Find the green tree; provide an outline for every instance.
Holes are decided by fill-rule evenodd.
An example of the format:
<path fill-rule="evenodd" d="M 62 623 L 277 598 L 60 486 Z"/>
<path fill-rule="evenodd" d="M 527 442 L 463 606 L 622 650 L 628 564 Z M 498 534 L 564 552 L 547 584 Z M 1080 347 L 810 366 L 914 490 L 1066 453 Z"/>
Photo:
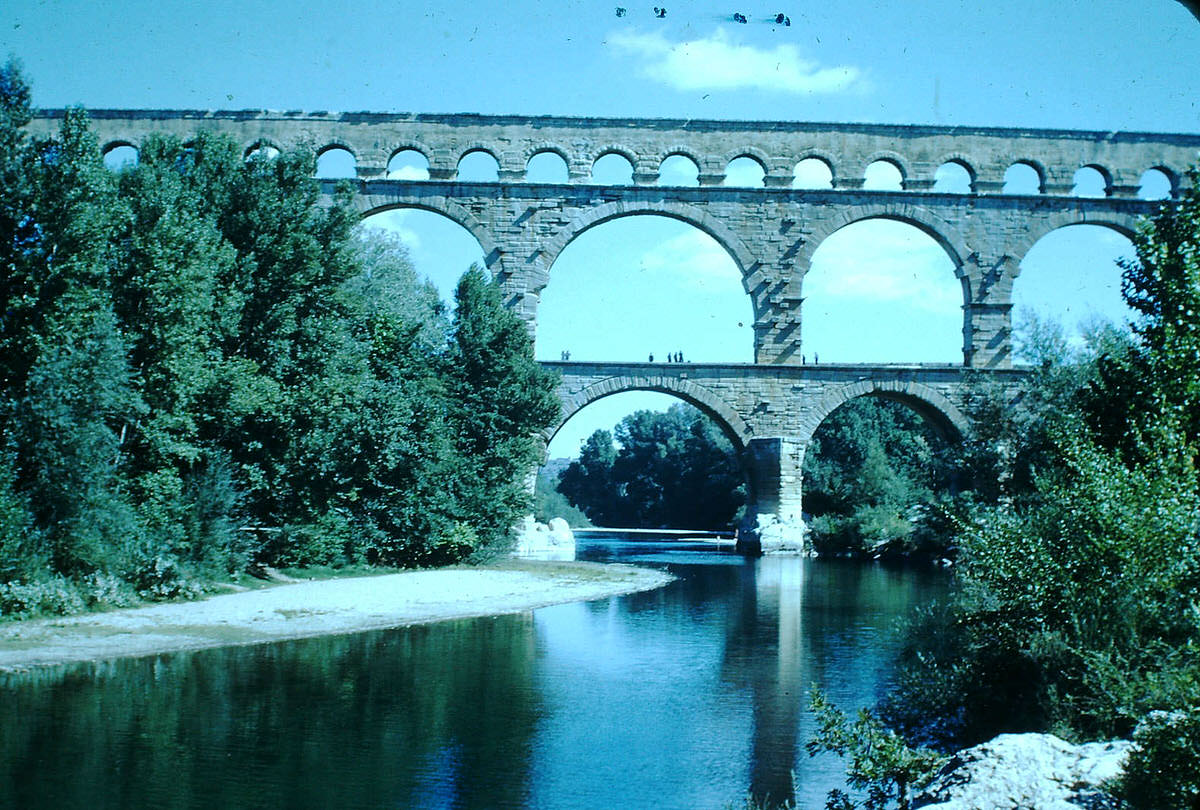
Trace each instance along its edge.
<path fill-rule="evenodd" d="M 124 467 L 142 515 L 158 549 L 186 560 L 228 568 L 238 564 L 227 556 L 238 545 L 232 519 L 239 500 L 229 475 L 227 455 L 204 439 L 205 412 L 225 368 L 220 350 L 223 295 L 219 281 L 230 276 L 235 258 L 233 249 L 224 241 L 194 172 L 180 171 L 190 158 L 190 151 L 174 138 L 151 137 L 142 145 L 138 166 L 124 171 L 119 179 L 121 196 L 130 213 L 119 240 L 121 247 L 114 275 L 115 312 L 129 344 L 128 357 L 136 388 L 147 410 L 130 439 Z"/>
<path fill-rule="evenodd" d="M 948 443 L 923 418 L 899 402 L 863 397 L 849 402 L 836 409 L 818 428 L 804 460 L 804 510 L 814 516 L 811 525 L 816 549 L 823 552 L 851 552 L 876 554 L 891 551 L 922 551 L 942 554 L 949 539 L 930 518 L 943 509 L 951 480 Z"/>
<path fill-rule="evenodd" d="M 613 468 L 618 453 L 610 430 L 597 430 L 588 437 L 581 448 L 579 458 L 573 461 L 561 472 L 557 485 L 558 491 L 565 495 L 571 504 L 581 509 L 594 524 L 608 527 L 621 526 L 626 517 L 620 502 L 620 493 L 613 479 Z"/>
<path fill-rule="evenodd" d="M 115 174 L 105 169 L 84 112 L 67 111 L 58 137 L 33 143 L 22 131 L 30 116 L 29 91 L 14 63 L 0 69 L 0 432 L 0 613 L 20 615 L 122 601 L 134 591 L 155 599 L 196 592 L 195 576 L 223 576 L 248 564 L 337 564 L 351 559 L 417 565 L 455 561 L 479 547 L 497 547 L 529 503 L 523 479 L 541 457 L 539 434 L 557 417 L 556 383 L 534 362 L 527 331 L 477 269 L 463 277 L 453 325 L 433 288 L 418 278 L 398 241 L 358 229 L 348 186 L 321 204 L 312 153 L 297 151 L 246 160 L 238 143 L 206 132 L 187 142 L 167 136 L 146 138 L 136 166 Z"/>
<path fill-rule="evenodd" d="M 488 280 L 482 270 L 474 266 L 463 275 L 456 290 L 456 307 L 452 328 L 453 336 L 448 355 L 447 387 L 453 402 L 450 420 L 455 434 L 457 499 L 460 518 L 477 529 L 484 547 L 501 548 L 517 520 L 530 511 L 532 492 L 525 478 L 541 463 L 542 447 L 538 434 L 552 425 L 562 408 L 557 396 L 557 380 L 533 359 L 532 343 L 524 323 L 502 304 L 499 288 Z"/>
<path fill-rule="evenodd" d="M 129 428 L 145 408 L 132 388 L 126 360 L 126 346 L 113 313 L 111 278 L 114 238 L 124 213 L 111 176 L 103 167 L 85 112 L 68 110 L 58 140 L 34 145 L 29 167 L 37 195 L 30 208 L 39 238 L 10 260 L 21 279 L 16 286 L 25 292 L 12 341 L 29 366 L 15 371 L 8 384 L 15 405 L 11 426 L 20 462 L 18 485 L 34 506 L 36 523 L 46 528 L 51 566 L 57 571 L 83 573 L 130 562 L 115 559 L 137 544 L 140 531 L 118 473 Z"/>
<path fill-rule="evenodd" d="M 735 523 L 745 495 L 741 468 L 731 442 L 713 422 L 692 406 L 681 403 L 673 405 L 666 412 L 638 411 L 626 417 L 615 427 L 615 436 L 607 431 L 596 431 L 586 442 L 579 456 L 561 475 L 558 489 L 599 525 L 626 527 L 724 529 Z"/>

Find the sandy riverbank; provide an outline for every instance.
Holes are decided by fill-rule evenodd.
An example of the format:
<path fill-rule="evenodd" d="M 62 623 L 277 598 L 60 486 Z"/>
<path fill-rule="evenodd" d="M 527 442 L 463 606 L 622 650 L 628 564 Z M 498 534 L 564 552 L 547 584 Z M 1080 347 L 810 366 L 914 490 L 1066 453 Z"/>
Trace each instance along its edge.
<path fill-rule="evenodd" d="M 177 603 L 62 618 L 0 624 L 0 672 L 40 666 L 222 646 L 248 644 L 418 624 L 447 619 L 513 613 L 554 604 L 590 600 L 661 587 L 672 579 L 665 572 L 613 564 L 513 561 L 495 566 L 451 568 L 374 576 L 291 583 L 253 591 L 225 594 L 194 602 Z"/>

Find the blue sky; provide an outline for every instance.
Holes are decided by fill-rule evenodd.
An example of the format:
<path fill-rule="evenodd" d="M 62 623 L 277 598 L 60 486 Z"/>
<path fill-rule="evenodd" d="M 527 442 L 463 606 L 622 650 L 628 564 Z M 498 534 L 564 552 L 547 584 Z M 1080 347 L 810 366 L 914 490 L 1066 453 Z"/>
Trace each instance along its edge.
<path fill-rule="evenodd" d="M 8 1 L 0 5 L 0 50 L 22 59 L 39 106 L 260 108 L 888 122 L 1200 132 L 1200 24 L 1175 0 L 1020 0 L 1000 3 L 582 1 L 381 3 L 289 0 L 289 2 Z M 552 267 L 551 285 L 544 291 L 538 356 L 552 358 L 642 360 L 682 349 L 689 360 L 749 361 L 752 344 L 749 307 L 730 259 L 705 235 L 660 217 L 619 220 L 583 234 Z M 818 252 L 805 287 L 805 353 L 823 360 L 960 360 L 961 297 L 948 262 L 932 242 L 888 223 L 865 223 L 834 235 Z M 1125 243 L 1098 229 L 1060 232 L 1029 254 L 1015 289 L 1017 301 L 1062 301 L 1065 289 L 1082 290 L 1086 300 L 1069 313 L 1051 308 L 1043 314 L 1077 320 L 1094 312 L 1121 317 L 1114 256 L 1127 251 Z M 479 248 L 465 235 L 430 215 L 400 213 L 372 222 L 402 232 L 420 268 L 447 289 Z M 559 437 L 551 451 L 570 454 L 595 426 L 609 426 L 631 407 L 660 406 L 667 401 L 631 395 L 586 408 Z M 913 321 L 927 325 L 911 346 L 861 340 L 853 324 Z M 639 306 L 607 305 L 605 296 L 619 289 Z M 788 14 L 792 26 L 774 24 L 775 13 Z M 667 17 L 653 14 L 655 2 L 667 4 Z"/>

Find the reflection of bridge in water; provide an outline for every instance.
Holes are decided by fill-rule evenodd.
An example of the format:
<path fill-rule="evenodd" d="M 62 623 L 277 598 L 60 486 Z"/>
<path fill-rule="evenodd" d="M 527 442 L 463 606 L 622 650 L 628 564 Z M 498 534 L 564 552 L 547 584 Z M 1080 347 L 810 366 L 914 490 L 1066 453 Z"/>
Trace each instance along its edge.
<path fill-rule="evenodd" d="M 244 111 L 96 110 L 91 117 L 102 148 L 139 147 L 151 133 L 164 132 L 187 140 L 200 130 L 226 133 L 246 151 L 307 145 L 319 154 L 340 150 L 352 161 L 356 204 L 364 216 L 397 208 L 419 208 L 445 215 L 475 236 L 509 306 L 535 331 L 540 297 L 564 248 L 586 230 L 616 218 L 649 213 L 690 223 L 716 240 L 737 265 L 754 317 L 754 365 L 655 365 L 548 362 L 562 373 L 567 418 L 590 400 L 626 390 L 662 391 L 692 402 L 718 421 L 741 451 L 753 499 L 747 512 L 763 526 L 794 527 L 800 506 L 800 471 L 804 450 L 821 419 L 840 403 L 862 395 L 890 397 L 912 405 L 952 436 L 965 428 L 961 390 L 966 368 L 982 369 L 1010 382 L 1012 289 L 1023 257 L 1042 236 L 1065 225 L 1098 224 L 1131 236 L 1139 218 L 1160 205 L 1137 197 L 1144 172 L 1155 171 L 1175 197 L 1200 146 L 1200 135 L 937 126 L 504 116 Z M 890 219 L 913 225 L 937 241 L 950 259 L 963 296 L 963 366 L 801 366 L 803 281 L 818 246 L 841 227 L 869 219 Z M 628 185 L 598 186 L 590 177 L 595 160 L 618 154 L 630 163 Z M 459 161 L 477 152 L 492 156 L 498 169 L 495 182 L 458 182 Z M 697 172 L 697 187 L 658 186 L 663 162 L 677 155 L 693 162 Z M 763 169 L 762 188 L 723 187 L 729 162 L 745 156 Z M 420 153 L 429 165 L 427 180 L 387 179 L 388 163 L 402 152 Z M 527 182 L 528 161 L 548 153 L 563 160 L 563 183 Z M 825 164 L 831 178 L 827 189 L 793 188 L 796 165 L 811 158 Z M 900 180 L 895 190 L 864 189 L 867 167 L 880 162 L 890 165 Z M 967 179 L 961 194 L 935 190 L 935 175 L 949 164 Z M 1009 170 L 1017 165 L 1035 177 L 1033 187 L 1023 194 L 1002 194 Z M 1073 178 L 1083 168 L 1099 179 L 1099 197 L 1076 196 Z M 36 136 L 53 134 L 63 111 L 44 111 L 28 127 Z M 768 533 L 772 542 L 785 542 L 789 529 Z M 336 183 L 325 180 L 326 202 Z"/>

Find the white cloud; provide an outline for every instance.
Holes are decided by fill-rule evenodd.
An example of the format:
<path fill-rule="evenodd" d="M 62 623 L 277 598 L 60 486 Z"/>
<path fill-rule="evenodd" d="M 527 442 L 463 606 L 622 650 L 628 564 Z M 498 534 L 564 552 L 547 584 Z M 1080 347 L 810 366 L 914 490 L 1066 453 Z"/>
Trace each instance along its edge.
<path fill-rule="evenodd" d="M 716 90 L 757 89 L 804 95 L 841 92 L 863 84 L 862 71 L 852 66 L 823 67 L 803 57 L 796 46 L 788 44 L 778 45 L 773 48 L 761 48 L 734 42 L 722 28 L 707 38 L 672 43 L 660 34 L 617 33 L 607 41 L 621 51 L 641 60 L 642 74 L 680 90 Z"/>
<path fill-rule="evenodd" d="M 387 172 L 386 178 L 400 180 L 429 180 L 429 172 L 427 168 L 414 166 L 403 166 Z"/>
<path fill-rule="evenodd" d="M 836 299 L 864 302 L 901 303 L 926 312 L 955 312 L 962 304 L 961 284 L 954 275 L 952 263 L 944 250 L 931 239 L 911 227 L 888 221 L 870 221 L 832 235 L 818 249 L 804 283 L 804 296 L 815 304 Z"/>
<path fill-rule="evenodd" d="M 736 264 L 728 252 L 711 237 L 699 230 L 691 229 L 660 243 L 643 255 L 640 264 L 643 269 L 650 272 L 671 273 L 685 281 L 701 286 L 709 282 L 724 282 L 740 285 L 740 280 Z"/>
<path fill-rule="evenodd" d="M 367 228 L 374 228 L 389 233 L 400 240 L 411 253 L 421 250 L 422 246 L 421 234 L 409 224 L 406 210 L 397 210 L 374 215 L 365 222 Z"/>

